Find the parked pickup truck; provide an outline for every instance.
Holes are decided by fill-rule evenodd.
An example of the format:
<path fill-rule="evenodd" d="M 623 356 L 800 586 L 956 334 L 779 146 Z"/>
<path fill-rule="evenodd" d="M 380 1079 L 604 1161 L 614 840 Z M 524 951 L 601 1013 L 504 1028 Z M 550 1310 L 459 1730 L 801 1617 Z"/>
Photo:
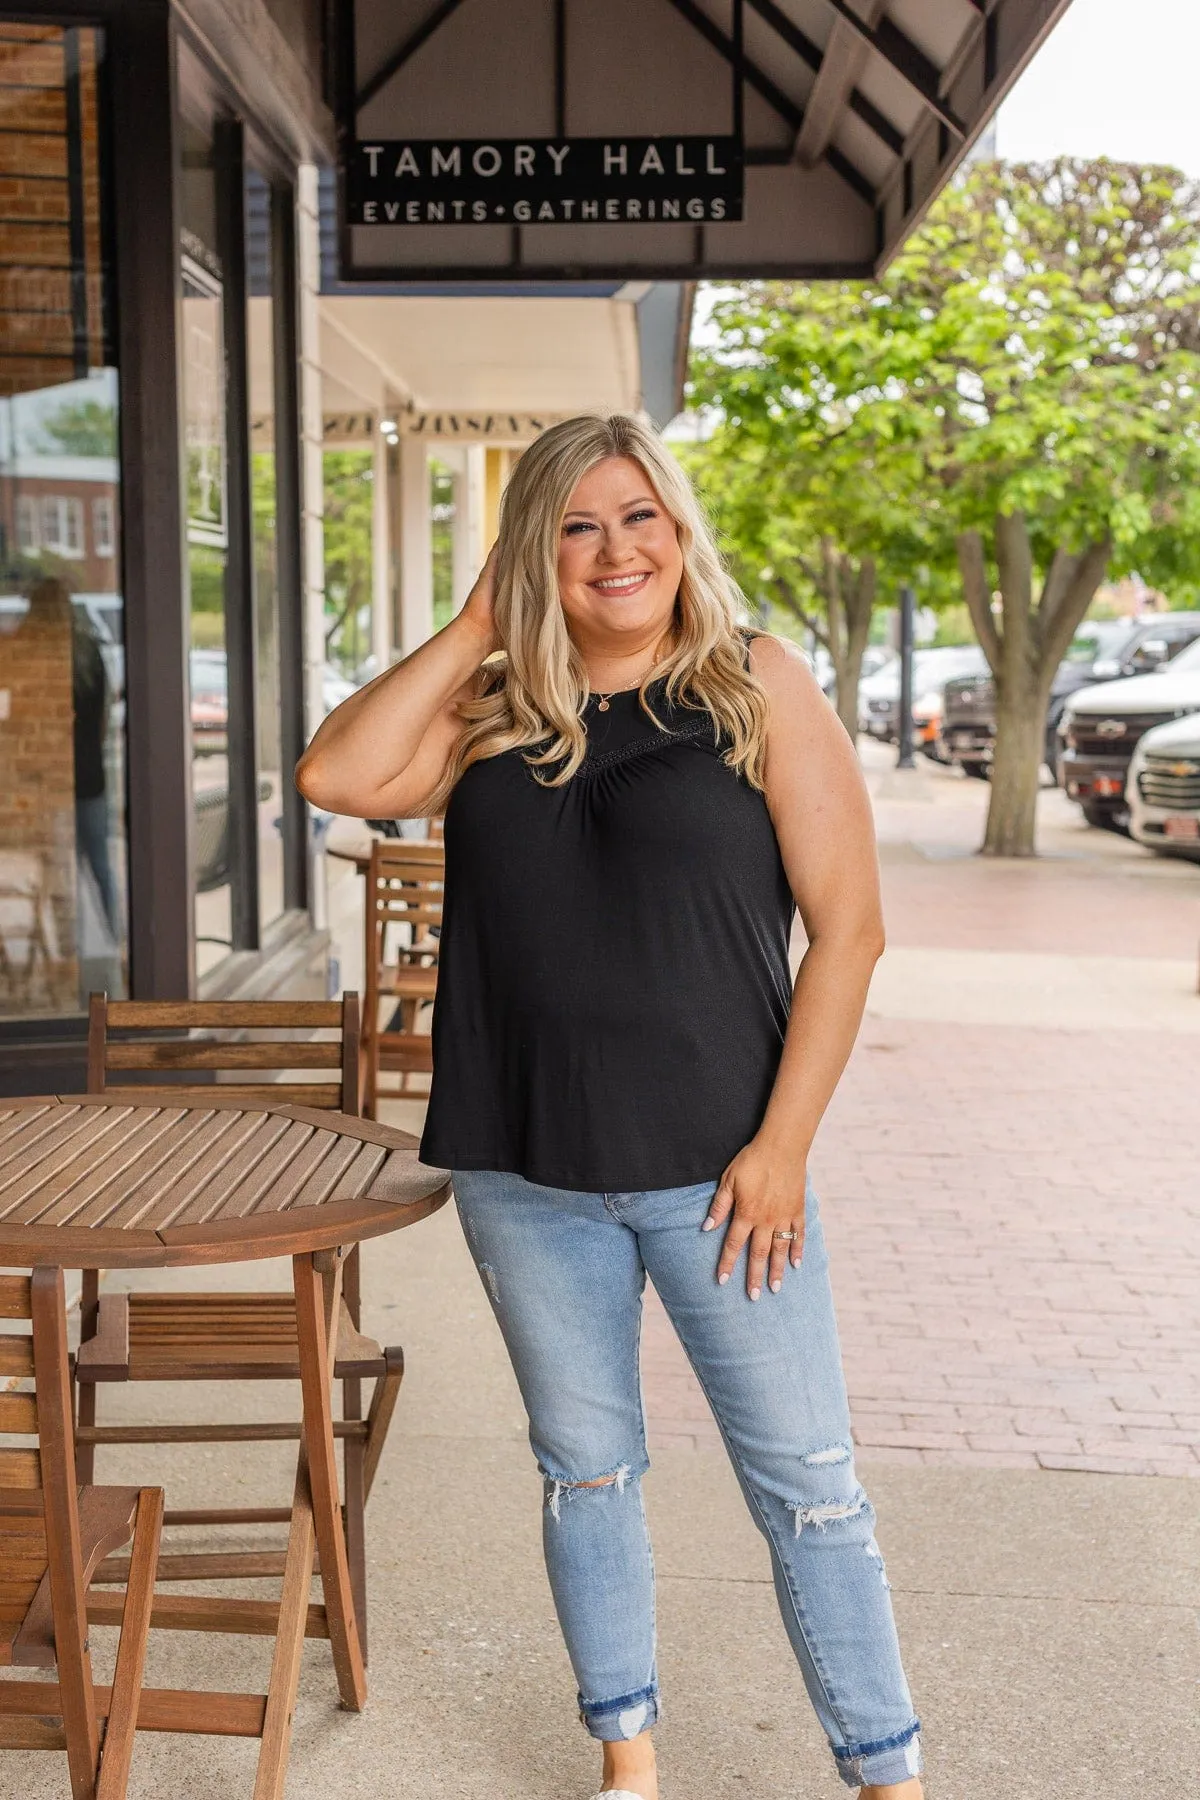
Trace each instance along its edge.
<path fill-rule="evenodd" d="M 1151 672 L 1164 666 L 1200 636 L 1200 613 L 1174 613 L 1141 620 L 1088 621 L 1078 632 L 1055 676 L 1047 712 L 1044 761 L 1058 779 L 1058 724 L 1070 694 L 1099 682 Z M 947 754 L 970 776 L 986 778 L 993 758 L 996 730 L 994 681 L 989 673 L 946 682 L 942 734 Z"/>
<path fill-rule="evenodd" d="M 1193 714 L 1147 731 L 1137 744 L 1131 759 L 1127 789 L 1131 835 L 1139 842 L 1159 852 L 1200 860 L 1200 714 Z"/>
<path fill-rule="evenodd" d="M 1129 823 L 1126 781 L 1133 750 L 1144 734 L 1175 719 L 1200 712 L 1200 641 L 1195 641 L 1165 671 L 1083 689 L 1068 699 L 1059 726 L 1061 782 L 1070 798 L 1079 803 L 1089 824 L 1125 828 Z"/>
<path fill-rule="evenodd" d="M 914 744 L 935 760 L 947 760 L 941 746 L 941 732 L 944 684 L 953 677 L 980 673 L 987 668 L 981 648 L 973 645 L 931 647 L 919 650 L 913 656 L 913 704 Z M 897 657 L 859 684 L 859 729 L 882 741 L 895 743 L 899 736 L 900 698 L 900 663 Z"/>

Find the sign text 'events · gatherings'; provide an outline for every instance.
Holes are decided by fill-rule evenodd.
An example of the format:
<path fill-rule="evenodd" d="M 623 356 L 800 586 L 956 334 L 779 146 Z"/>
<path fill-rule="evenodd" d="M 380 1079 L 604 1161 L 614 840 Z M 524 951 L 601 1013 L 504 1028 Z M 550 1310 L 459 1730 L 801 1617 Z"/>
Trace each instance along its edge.
<path fill-rule="evenodd" d="M 347 219 L 351 225 L 593 223 L 738 221 L 742 216 L 744 157 L 738 137 L 708 137 L 465 141 L 461 140 L 362 141 L 354 145 L 346 174 Z"/>

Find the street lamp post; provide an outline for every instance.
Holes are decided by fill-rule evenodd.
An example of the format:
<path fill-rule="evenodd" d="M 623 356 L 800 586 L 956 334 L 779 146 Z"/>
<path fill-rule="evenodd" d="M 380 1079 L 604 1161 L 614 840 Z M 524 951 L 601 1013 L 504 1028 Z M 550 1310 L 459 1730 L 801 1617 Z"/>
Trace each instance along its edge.
<path fill-rule="evenodd" d="M 910 769 L 914 768 L 913 745 L 913 660 L 915 625 L 915 594 L 911 585 L 905 584 L 899 589 L 900 657 L 900 679 L 897 769 Z"/>

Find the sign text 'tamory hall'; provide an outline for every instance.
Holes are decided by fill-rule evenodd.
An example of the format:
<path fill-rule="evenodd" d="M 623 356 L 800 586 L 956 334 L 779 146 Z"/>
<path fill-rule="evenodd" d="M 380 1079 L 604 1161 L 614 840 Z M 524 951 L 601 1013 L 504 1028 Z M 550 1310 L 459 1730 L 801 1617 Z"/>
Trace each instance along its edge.
<path fill-rule="evenodd" d="M 524 140 L 434 140 L 364 141 L 354 144 L 345 179 L 349 223 L 357 225 L 583 223 L 741 220 L 744 164 L 741 144 L 735 136 L 710 137 Z"/>

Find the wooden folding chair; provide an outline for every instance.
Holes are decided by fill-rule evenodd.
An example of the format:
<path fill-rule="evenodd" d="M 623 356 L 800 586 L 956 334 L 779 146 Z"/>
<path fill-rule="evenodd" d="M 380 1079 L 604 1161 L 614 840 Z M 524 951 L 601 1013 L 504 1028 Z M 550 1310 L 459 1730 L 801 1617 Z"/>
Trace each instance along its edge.
<path fill-rule="evenodd" d="M 339 1002 L 115 1002 L 94 993 L 89 1011 L 88 1092 L 158 1089 L 165 1105 L 217 1093 L 359 1114 L 360 1044 L 358 996 L 351 992 Z M 299 1422 L 98 1425 L 97 1394 L 101 1382 L 299 1379 L 294 1299 L 291 1293 L 101 1291 L 97 1271 L 84 1271 L 82 1287 L 77 1452 L 80 1469 L 91 1479 L 96 1445 L 119 1443 L 248 1442 L 299 1439 Z M 342 1418 L 334 1427 L 343 1444 L 344 1516 L 353 1589 L 364 1647 L 367 1617 L 364 1512 L 404 1376 L 404 1352 L 361 1335 L 361 1257 L 356 1244 L 345 1259 L 334 1368 L 343 1390 Z M 203 1579 L 272 1572 L 279 1557 L 217 1556 L 164 1558 L 160 1579 Z M 167 1525 L 238 1525 L 288 1522 L 290 1508 L 213 1506 L 166 1512 Z M 375 1382 L 364 1419 L 363 1382 Z M 252 1077 L 213 1085 L 213 1074 Z M 287 1079 L 263 1082 L 267 1071 L 281 1072 Z"/>
<path fill-rule="evenodd" d="M 363 1034 L 364 1114 L 376 1118 L 379 1099 L 406 1092 L 408 1074 L 432 1072 L 432 1053 L 427 1011 L 436 997 L 444 875 L 444 845 L 439 841 L 388 840 L 374 843 L 366 887 L 365 936 L 366 989 Z M 384 1091 L 379 1080 L 383 1073 L 400 1074 L 399 1088 Z"/>
<path fill-rule="evenodd" d="M 27 1274 L 0 1274 L 0 1318 L 30 1322 L 32 1331 L 0 1334 L 0 1372 L 10 1383 L 0 1394 L 0 1430 L 7 1436 L 36 1436 L 37 1448 L 0 1448 L 0 1665 L 55 1669 L 56 1681 L 0 1681 L 0 1748 L 66 1749 L 73 1800 L 120 1800 L 125 1795 L 139 1710 L 163 1511 L 161 1488 L 77 1486 L 62 1269 L 44 1267 Z M 113 1611 L 121 1630 L 112 1689 L 93 1685 L 88 1639 L 87 1588 L 103 1557 L 133 1539 L 127 1590 Z M 32 1380 L 33 1391 L 14 1391 L 14 1377 L 26 1388 Z"/>

